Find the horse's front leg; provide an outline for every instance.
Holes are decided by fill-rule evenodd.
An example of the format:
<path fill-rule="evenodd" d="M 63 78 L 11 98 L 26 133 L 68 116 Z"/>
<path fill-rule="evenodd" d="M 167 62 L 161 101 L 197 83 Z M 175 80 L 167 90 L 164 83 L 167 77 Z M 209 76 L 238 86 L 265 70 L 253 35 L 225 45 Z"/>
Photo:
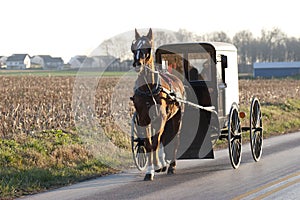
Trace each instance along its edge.
<path fill-rule="evenodd" d="M 161 162 L 160 155 L 158 154 L 162 153 L 160 151 L 160 136 L 161 135 L 157 134 L 153 136 L 152 144 L 153 150 L 153 159 L 155 172 L 161 172 L 163 167 L 163 163 Z"/>
<path fill-rule="evenodd" d="M 145 146 L 147 153 L 148 160 L 148 164 L 146 174 L 144 178 L 144 181 L 152 181 L 154 177 L 154 172 L 153 157 L 153 153 L 151 131 L 151 126 L 148 126 L 146 129 L 146 135 Z"/>
<path fill-rule="evenodd" d="M 148 159 L 148 165 L 145 177 L 144 178 L 145 181 L 153 180 L 154 176 L 154 172 L 161 172 L 163 167 L 167 167 L 162 165 L 159 158 L 159 148 L 160 138 L 160 134 L 158 133 L 151 137 L 148 137 L 147 136 L 145 145 L 146 147 Z"/>
<path fill-rule="evenodd" d="M 161 118 L 159 119 L 157 124 L 156 124 L 158 128 L 158 132 L 153 137 L 152 144 L 154 155 L 154 161 L 155 171 L 157 172 L 161 172 L 166 170 L 166 164 L 164 156 L 163 148 L 164 147 L 160 148 L 161 142 L 161 137 L 163 133 L 166 123 L 167 117 L 165 112 L 163 111 L 161 111 Z"/>
<path fill-rule="evenodd" d="M 158 166 L 155 170 L 155 172 L 165 172 L 167 168 L 167 163 L 165 158 L 165 154 L 164 147 L 162 142 L 160 142 L 159 146 L 157 152 L 158 150 L 159 165 L 156 166 Z"/>

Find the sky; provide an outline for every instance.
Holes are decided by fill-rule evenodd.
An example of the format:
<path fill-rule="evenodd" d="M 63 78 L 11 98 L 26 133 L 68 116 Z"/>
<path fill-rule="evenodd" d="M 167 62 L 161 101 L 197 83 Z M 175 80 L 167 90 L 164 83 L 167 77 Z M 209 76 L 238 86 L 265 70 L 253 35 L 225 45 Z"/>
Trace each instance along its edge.
<path fill-rule="evenodd" d="M 2 0 L 0 14 L 0 56 L 8 56 L 15 53 L 27 53 L 31 56 L 36 55 L 49 55 L 63 58 L 66 63 L 71 57 L 77 55 L 88 55 L 105 40 L 120 34 L 136 29 L 144 29 L 149 27 L 177 31 L 180 29 L 185 29 L 199 35 L 215 31 L 224 31 L 231 37 L 237 32 L 243 30 L 250 30 L 255 36 L 259 36 L 262 29 L 270 30 L 275 27 L 279 28 L 289 36 L 300 37 L 299 17 L 299 7 L 297 1 L 287 0 L 283 1 L 257 0 L 205 0 L 188 0 L 182 1 L 170 0 L 73 0 Z"/>

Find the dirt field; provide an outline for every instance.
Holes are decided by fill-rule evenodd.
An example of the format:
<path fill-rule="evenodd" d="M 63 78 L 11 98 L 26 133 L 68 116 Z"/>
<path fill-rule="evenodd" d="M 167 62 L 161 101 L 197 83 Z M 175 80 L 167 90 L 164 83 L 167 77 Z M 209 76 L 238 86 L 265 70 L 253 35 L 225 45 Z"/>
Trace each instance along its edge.
<path fill-rule="evenodd" d="M 74 130 L 74 114 L 72 108 L 72 103 L 75 77 L 70 76 L 0 76 L 0 81 L 2 84 L 0 88 L 0 115 L 0 132 L 2 137 L 6 137 L 12 134 L 37 132 L 43 130 L 59 129 L 66 130 Z M 241 107 L 248 107 L 250 104 L 250 100 L 253 95 L 257 96 L 263 105 L 268 105 L 283 104 L 292 99 L 300 100 L 300 80 L 288 79 L 258 79 L 254 80 L 239 80 L 240 96 L 240 103 Z M 118 78 L 108 77 L 103 77 L 96 88 L 95 103 L 95 117 L 99 118 L 99 123 L 108 125 L 113 123 L 111 108 L 111 95 L 119 92 L 114 92 L 115 86 L 118 82 Z M 128 99 L 133 87 L 127 84 L 125 87 L 128 92 Z M 128 104 L 129 100 L 125 98 L 125 103 Z M 88 116 L 76 116 L 77 118 Z M 112 129 L 108 128 L 108 131 Z"/>
<path fill-rule="evenodd" d="M 249 80 L 239 80 L 240 101 L 241 105 L 247 104 L 247 101 L 254 95 L 258 97 L 263 104 L 284 103 L 288 99 L 300 99 L 300 80 L 288 79 L 253 79 Z"/>

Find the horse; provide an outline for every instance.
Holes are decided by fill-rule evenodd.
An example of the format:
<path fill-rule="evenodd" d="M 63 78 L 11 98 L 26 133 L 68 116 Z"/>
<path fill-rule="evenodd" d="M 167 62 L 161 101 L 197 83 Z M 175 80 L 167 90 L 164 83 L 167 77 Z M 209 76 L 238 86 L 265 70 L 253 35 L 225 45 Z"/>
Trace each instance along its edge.
<path fill-rule="evenodd" d="M 154 46 L 152 29 L 150 27 L 148 34 L 141 36 L 135 28 L 135 39 L 132 43 L 131 48 L 134 60 L 133 66 L 138 75 L 135 83 L 134 94 L 131 98 L 133 102 L 137 115 L 137 123 L 139 127 L 141 127 L 145 135 L 144 139 L 145 139 L 144 143 L 148 160 L 148 164 L 145 177 L 144 178 L 145 181 L 152 181 L 154 177 L 154 172 L 163 172 L 167 170 L 167 174 L 175 174 L 177 150 L 179 143 L 179 138 L 183 113 L 184 109 L 184 105 L 176 100 L 176 97 L 184 98 L 185 93 L 183 83 L 178 77 L 167 72 L 158 71 L 155 66 L 152 51 Z M 159 149 L 163 149 L 165 146 L 165 153 L 159 153 Z M 170 160 L 168 170 L 166 160 Z"/>

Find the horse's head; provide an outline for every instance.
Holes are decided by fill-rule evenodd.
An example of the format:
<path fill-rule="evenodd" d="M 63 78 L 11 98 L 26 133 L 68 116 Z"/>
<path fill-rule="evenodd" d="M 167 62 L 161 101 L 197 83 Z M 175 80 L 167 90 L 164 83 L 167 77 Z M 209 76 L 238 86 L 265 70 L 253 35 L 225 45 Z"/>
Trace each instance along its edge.
<path fill-rule="evenodd" d="M 131 50 L 133 54 L 134 58 L 133 66 L 138 73 L 144 70 L 144 66 L 149 65 L 147 66 L 151 65 L 152 59 L 152 55 L 153 39 L 152 30 L 150 27 L 148 34 L 145 36 L 140 36 L 140 35 L 135 28 L 135 41 L 133 41 L 131 46 Z"/>

